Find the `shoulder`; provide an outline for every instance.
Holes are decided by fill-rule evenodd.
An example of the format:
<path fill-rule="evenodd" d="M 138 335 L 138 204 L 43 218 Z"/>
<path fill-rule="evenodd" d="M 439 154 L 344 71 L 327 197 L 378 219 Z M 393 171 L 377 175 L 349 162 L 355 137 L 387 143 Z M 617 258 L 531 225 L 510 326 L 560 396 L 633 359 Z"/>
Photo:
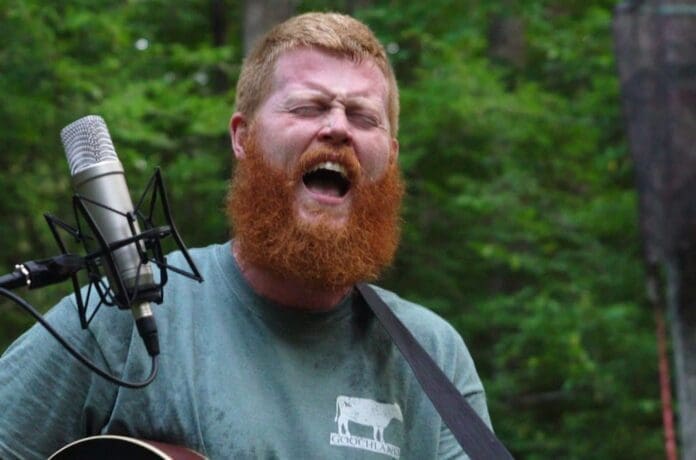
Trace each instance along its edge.
<path fill-rule="evenodd" d="M 229 272 L 229 266 L 232 262 L 230 242 L 221 244 L 213 244 L 203 247 L 190 249 L 185 252 L 180 250 L 170 253 L 166 257 L 166 262 L 169 273 L 167 283 L 182 284 L 187 288 L 191 288 L 190 282 L 191 282 L 190 276 L 197 274 L 207 281 L 212 280 L 214 284 L 222 275 Z M 180 274 L 182 272 L 188 274 L 188 276 Z"/>
<path fill-rule="evenodd" d="M 461 335 L 453 326 L 438 314 L 422 305 L 405 299 L 393 292 L 376 286 L 371 286 L 379 296 L 409 330 L 420 344 L 450 377 L 457 367 L 464 366 L 473 368 L 473 360 Z"/>
<path fill-rule="evenodd" d="M 197 269 L 201 271 L 207 271 L 215 267 L 215 265 L 220 263 L 221 256 L 230 250 L 228 242 L 223 244 L 212 244 L 207 246 L 187 249 L 186 252 L 179 250 L 167 254 L 166 261 L 169 266 L 173 266 L 184 271 L 188 272 L 192 269 L 187 258 L 188 256 Z"/>
<path fill-rule="evenodd" d="M 396 315 L 409 329 L 415 335 L 436 338 L 449 341 L 453 340 L 456 341 L 461 340 L 461 337 L 454 327 L 437 313 L 424 306 L 401 297 L 397 294 L 386 289 L 377 286 L 371 285 L 374 290 Z"/>

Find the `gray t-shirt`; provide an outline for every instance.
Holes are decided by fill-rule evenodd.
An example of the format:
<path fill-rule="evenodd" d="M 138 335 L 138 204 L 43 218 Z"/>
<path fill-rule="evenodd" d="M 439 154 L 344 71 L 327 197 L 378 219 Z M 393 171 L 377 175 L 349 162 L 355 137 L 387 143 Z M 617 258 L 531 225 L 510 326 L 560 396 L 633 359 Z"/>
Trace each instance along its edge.
<path fill-rule="evenodd" d="M 0 458 L 41 459 L 73 440 L 95 434 L 118 434 L 188 446 L 214 459 L 251 458 L 323 459 L 330 458 L 391 459 L 466 458 L 423 392 L 407 364 L 374 317 L 353 293 L 331 311 L 318 313 L 291 311 L 258 296 L 243 279 L 228 243 L 190 251 L 205 281 L 200 284 L 170 272 L 163 305 L 154 305 L 161 341 L 160 370 L 154 382 L 142 390 L 120 388 L 93 374 L 61 348 L 38 324 L 17 340 L 0 359 Z M 86 332 L 80 329 L 73 296 L 64 299 L 47 314 L 49 322 L 98 365 L 134 381 L 142 380 L 150 371 L 150 362 L 128 312 L 103 307 Z M 466 397 L 478 414 L 490 425 L 483 389 L 470 355 L 459 334 L 437 315 L 386 290 L 376 290 Z M 180 253 L 168 256 L 171 265 L 184 266 Z"/>

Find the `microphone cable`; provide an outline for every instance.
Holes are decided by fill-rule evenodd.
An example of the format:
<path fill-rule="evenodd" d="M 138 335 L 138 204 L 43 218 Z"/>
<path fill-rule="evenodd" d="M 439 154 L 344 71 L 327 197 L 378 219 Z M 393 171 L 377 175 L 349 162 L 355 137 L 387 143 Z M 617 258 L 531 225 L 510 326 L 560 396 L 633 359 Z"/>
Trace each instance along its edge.
<path fill-rule="evenodd" d="M 142 388 L 150 384 L 156 377 L 158 370 L 158 363 L 157 354 L 151 354 L 152 361 L 150 375 L 141 382 L 132 382 L 123 380 L 106 372 L 93 363 L 76 349 L 53 328 L 33 306 L 23 299 L 7 289 L 0 287 L 0 295 L 7 298 L 15 303 L 27 312 L 49 332 L 70 354 L 89 369 L 108 381 L 127 388 L 136 389 Z"/>

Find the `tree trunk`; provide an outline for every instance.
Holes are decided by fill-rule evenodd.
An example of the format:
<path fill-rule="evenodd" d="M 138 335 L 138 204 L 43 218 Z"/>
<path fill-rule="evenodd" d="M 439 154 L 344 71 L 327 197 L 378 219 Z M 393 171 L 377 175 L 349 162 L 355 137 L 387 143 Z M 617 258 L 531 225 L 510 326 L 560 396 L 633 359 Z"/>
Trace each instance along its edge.
<path fill-rule="evenodd" d="M 672 334 L 679 413 L 679 424 L 682 459 L 696 459 L 696 45 L 696 0 L 681 0 L 678 4 L 659 0 L 625 2 L 617 8 L 614 25 L 617 60 L 621 83 L 623 103 L 631 152 L 634 160 L 639 197 L 639 208 L 645 255 L 648 266 L 659 266 L 666 273 L 667 291 L 666 298 Z"/>
<path fill-rule="evenodd" d="M 221 47 L 227 44 L 228 18 L 228 6 L 226 0 L 210 0 L 209 7 L 209 15 L 213 47 Z M 221 94 L 226 92 L 229 87 L 229 80 L 223 66 L 216 66 L 211 71 L 211 86 L 216 93 Z"/>
<path fill-rule="evenodd" d="M 361 9 L 365 9 L 373 5 L 373 0 L 348 0 L 346 3 L 346 9 L 351 16 Z"/>
<path fill-rule="evenodd" d="M 297 0 L 246 0 L 245 5 L 243 35 L 244 51 L 245 55 L 248 54 L 255 42 L 266 32 L 275 25 L 292 16 L 295 12 Z"/>
<path fill-rule="evenodd" d="M 210 0 L 210 16 L 212 36 L 213 46 L 217 47 L 224 46 L 227 41 L 227 6 L 225 0 Z"/>
<path fill-rule="evenodd" d="M 671 288 L 668 300 L 668 311 L 671 318 L 671 332 L 673 339 L 673 347 L 676 375 L 681 447 L 681 458 L 686 459 L 696 459 L 696 280 L 696 248 L 692 246 L 690 250 L 680 252 L 679 257 L 668 260 L 668 288 Z"/>
<path fill-rule="evenodd" d="M 524 67 L 526 60 L 526 45 L 524 24 L 521 18 L 512 16 L 497 15 L 491 18 L 488 30 L 488 40 L 489 44 L 488 53 L 491 58 L 495 61 L 502 61 L 518 68 Z"/>

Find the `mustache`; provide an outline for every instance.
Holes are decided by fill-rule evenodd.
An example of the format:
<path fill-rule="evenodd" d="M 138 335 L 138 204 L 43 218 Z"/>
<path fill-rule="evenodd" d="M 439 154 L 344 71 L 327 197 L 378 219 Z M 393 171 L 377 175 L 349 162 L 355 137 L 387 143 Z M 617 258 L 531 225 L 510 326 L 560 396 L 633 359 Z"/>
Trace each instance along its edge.
<path fill-rule="evenodd" d="M 355 150 L 349 146 L 342 146 L 337 148 L 328 146 L 321 146 L 306 151 L 300 157 L 292 177 L 297 181 L 302 180 L 303 176 L 320 164 L 327 162 L 332 162 L 341 165 L 346 171 L 347 178 L 351 184 L 355 184 L 360 180 L 362 169 Z"/>

